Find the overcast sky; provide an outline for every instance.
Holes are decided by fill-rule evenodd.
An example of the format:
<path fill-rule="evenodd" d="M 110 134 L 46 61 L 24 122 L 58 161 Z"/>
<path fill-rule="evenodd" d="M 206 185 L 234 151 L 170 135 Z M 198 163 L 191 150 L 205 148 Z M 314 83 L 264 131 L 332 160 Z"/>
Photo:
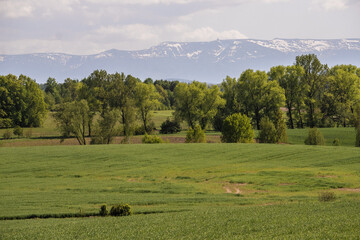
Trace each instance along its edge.
<path fill-rule="evenodd" d="M 60 52 L 74 54 L 94 54 L 108 49 L 131 50 L 145 49 L 165 41 L 210 41 L 218 39 L 228 39 L 251 38 L 259 39 L 292 38 L 332 39 L 337 38 L 360 38 L 360 0 L 0 0 L 0 54 L 16 54 L 42 52 Z"/>

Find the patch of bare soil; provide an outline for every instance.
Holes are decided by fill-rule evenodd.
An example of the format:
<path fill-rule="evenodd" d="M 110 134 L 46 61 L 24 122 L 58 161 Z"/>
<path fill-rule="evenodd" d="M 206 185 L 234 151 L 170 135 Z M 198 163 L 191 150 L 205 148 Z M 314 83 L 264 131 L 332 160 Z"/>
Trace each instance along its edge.
<path fill-rule="evenodd" d="M 337 178 L 337 176 L 335 175 L 319 175 L 316 177 L 321 178 Z"/>
<path fill-rule="evenodd" d="M 227 183 L 223 186 L 223 189 L 225 189 L 226 193 L 240 194 L 245 192 L 243 191 L 245 190 L 241 190 L 240 187 L 243 186 L 247 185 L 247 183 L 231 183 L 225 182 Z"/>
<path fill-rule="evenodd" d="M 351 188 L 338 188 L 340 189 L 336 189 L 341 191 L 356 192 L 360 192 L 360 188 L 353 188 L 355 189 Z"/>

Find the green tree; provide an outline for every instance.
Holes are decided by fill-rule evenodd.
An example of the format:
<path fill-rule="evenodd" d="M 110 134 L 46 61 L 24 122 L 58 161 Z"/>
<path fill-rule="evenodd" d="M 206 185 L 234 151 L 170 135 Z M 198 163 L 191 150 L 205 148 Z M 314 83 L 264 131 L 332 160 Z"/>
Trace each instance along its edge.
<path fill-rule="evenodd" d="M 339 123 L 346 127 L 347 123 L 351 121 L 355 104 L 360 101 L 360 78 L 357 76 L 355 71 L 356 67 L 349 65 L 334 66 L 330 71 L 330 75 L 328 78 L 328 82 L 327 87 L 325 91 L 323 105 L 326 110 L 327 117 L 332 119 L 335 117 Z"/>
<path fill-rule="evenodd" d="M 217 112 L 219 106 L 225 103 L 220 96 L 220 90 L 217 86 L 207 87 L 206 83 L 202 83 L 195 81 L 190 84 L 180 83 L 176 86 L 174 91 L 175 95 L 175 115 L 180 119 L 186 121 L 189 126 L 193 129 L 195 128 L 196 124 L 201 124 L 202 129 L 206 129 L 209 122 L 213 119 Z"/>
<path fill-rule="evenodd" d="M 58 104 L 61 103 L 61 97 L 59 91 L 59 85 L 54 78 L 49 77 L 46 83 L 45 84 L 45 88 L 44 90 L 46 94 L 52 96 L 52 97 L 54 100 L 54 104 Z"/>
<path fill-rule="evenodd" d="M 306 55 L 296 56 L 296 65 L 304 67 L 304 74 L 302 77 L 301 82 L 304 87 L 305 98 L 305 102 L 307 117 L 307 122 L 308 126 L 313 127 L 317 125 L 320 118 L 321 118 L 319 108 L 320 110 L 320 102 L 324 92 L 327 74 L 328 74 L 328 69 L 327 65 L 323 65 L 319 60 L 315 54 L 310 54 Z"/>
<path fill-rule="evenodd" d="M 266 73 L 262 71 L 258 71 L 254 72 L 253 70 L 249 69 L 242 73 L 238 81 L 238 100 L 242 107 L 241 112 L 248 116 L 254 116 L 257 128 L 260 129 L 260 121 L 262 117 L 267 116 L 271 119 L 273 119 L 276 112 L 280 107 L 284 105 L 285 98 L 284 93 L 284 89 L 280 87 L 277 81 L 269 81 L 268 77 Z"/>
<path fill-rule="evenodd" d="M 54 115 L 56 122 L 57 120 L 58 127 L 61 133 L 64 138 L 74 135 L 78 141 L 80 145 L 86 145 L 86 130 L 88 126 L 89 120 L 90 110 L 86 100 L 81 100 L 81 101 L 66 103 L 62 104 L 57 110 L 56 114 Z"/>
<path fill-rule="evenodd" d="M 124 74 L 115 73 L 115 74 L 110 75 L 110 105 L 111 107 L 119 109 L 121 122 L 123 125 L 123 132 L 125 136 L 125 142 L 130 143 L 130 138 L 133 133 L 135 120 L 136 109 L 135 102 L 135 91 L 136 85 L 140 82 L 129 74 L 126 78 Z"/>
<path fill-rule="evenodd" d="M 152 114 L 151 115 L 152 110 L 155 110 L 160 104 L 159 100 L 160 96 L 156 90 L 155 86 L 152 84 L 141 83 L 137 83 L 135 87 L 135 91 L 134 95 L 135 97 L 135 104 L 138 109 L 138 113 L 143 124 L 146 133 L 150 133 L 152 129 L 149 129 L 149 124 L 151 120 Z"/>
<path fill-rule="evenodd" d="M 65 82 L 61 84 L 59 92 L 62 100 L 62 102 L 69 102 L 76 101 L 78 97 L 78 90 L 80 87 L 79 81 L 68 78 L 63 81 Z"/>
<path fill-rule="evenodd" d="M 91 144 L 110 144 L 113 140 L 113 139 L 117 134 L 118 132 L 116 128 L 116 125 L 118 121 L 119 113 L 117 109 L 111 110 L 107 109 L 98 120 L 95 129 L 95 134 L 92 138 L 91 140 Z"/>
<path fill-rule="evenodd" d="M 304 90 L 301 81 L 305 73 L 303 67 L 299 65 L 294 65 L 292 66 L 288 66 L 286 67 L 282 66 L 278 66 L 271 68 L 269 75 L 270 79 L 274 81 L 278 81 L 279 85 L 284 89 L 285 97 L 285 101 L 287 109 L 287 113 L 289 120 L 289 124 L 290 128 L 294 129 L 294 109 L 298 119 L 298 125 L 303 128 L 302 114 L 302 110 L 304 95 Z"/>
<path fill-rule="evenodd" d="M 221 138 L 222 142 L 231 143 L 246 143 L 253 142 L 254 135 L 254 131 L 251 124 L 251 121 L 247 116 L 240 113 L 236 113 L 227 117 L 224 121 L 222 130 L 222 134 Z"/>
<path fill-rule="evenodd" d="M 31 127 L 29 126 L 37 127 L 41 125 L 46 114 L 46 105 L 44 101 L 44 97 L 43 92 L 35 81 L 21 74 L 18 79 L 15 75 L 8 75 L 6 76 L 0 76 L 0 119 L 1 125 L 7 125 L 4 127 L 10 127 L 16 125 L 23 127 Z"/>

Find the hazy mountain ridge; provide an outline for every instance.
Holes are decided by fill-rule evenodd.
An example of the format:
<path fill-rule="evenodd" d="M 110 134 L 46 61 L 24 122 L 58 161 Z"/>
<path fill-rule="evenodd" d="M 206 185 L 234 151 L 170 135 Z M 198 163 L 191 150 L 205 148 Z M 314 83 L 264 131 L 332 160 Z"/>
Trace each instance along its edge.
<path fill-rule="evenodd" d="M 58 53 L 42 53 L 18 55 L 0 55 L 0 75 L 11 73 L 16 75 L 25 74 L 35 79 L 39 82 L 45 82 L 48 77 L 54 77 L 61 83 L 66 77 L 81 79 L 89 75 L 93 70 L 104 69 L 110 72 L 123 72 L 143 79 L 150 77 L 157 79 L 177 78 L 182 79 L 196 80 L 215 83 L 220 82 L 228 75 L 238 77 L 245 69 L 250 68 L 268 71 L 274 65 L 292 65 L 297 55 L 312 53 L 317 54 L 321 61 L 330 65 L 343 64 L 351 64 L 360 66 L 360 39 L 342 39 L 326 40 L 304 39 L 281 39 L 267 40 L 242 39 L 238 40 L 219 40 L 208 42 L 165 42 L 145 50 L 133 51 L 111 50 L 91 55 L 74 55 Z"/>

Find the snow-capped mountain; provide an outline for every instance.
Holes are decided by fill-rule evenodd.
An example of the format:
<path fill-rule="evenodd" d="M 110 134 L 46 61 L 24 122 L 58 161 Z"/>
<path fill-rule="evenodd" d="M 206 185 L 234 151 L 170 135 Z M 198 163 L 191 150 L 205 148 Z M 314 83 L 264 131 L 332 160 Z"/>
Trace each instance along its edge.
<path fill-rule="evenodd" d="M 133 51 L 121 51 L 115 49 L 92 55 L 73 55 L 58 53 L 46 53 L 15 55 L 0 55 L 0 74 L 5 75 L 10 73 L 15 75 L 24 74 L 35 79 L 40 83 L 45 82 L 48 77 L 54 77 L 59 83 L 68 77 L 81 80 L 97 69 L 104 69 L 111 73 L 116 72 L 123 72 L 144 79 L 148 77 L 155 79 L 182 79 L 195 80 L 212 83 L 219 83 L 228 75 L 234 77 L 239 77 L 242 71 L 249 68 L 268 71 L 272 66 L 293 64 L 296 56 L 304 54 L 313 53 L 317 55 L 322 63 L 326 63 L 330 66 L 338 64 L 351 64 L 360 66 L 360 39 L 313 40 L 309 39 L 282 39 L 266 40 L 243 39 L 239 40 L 220 40 L 209 42 L 165 42 L 145 50 Z"/>

